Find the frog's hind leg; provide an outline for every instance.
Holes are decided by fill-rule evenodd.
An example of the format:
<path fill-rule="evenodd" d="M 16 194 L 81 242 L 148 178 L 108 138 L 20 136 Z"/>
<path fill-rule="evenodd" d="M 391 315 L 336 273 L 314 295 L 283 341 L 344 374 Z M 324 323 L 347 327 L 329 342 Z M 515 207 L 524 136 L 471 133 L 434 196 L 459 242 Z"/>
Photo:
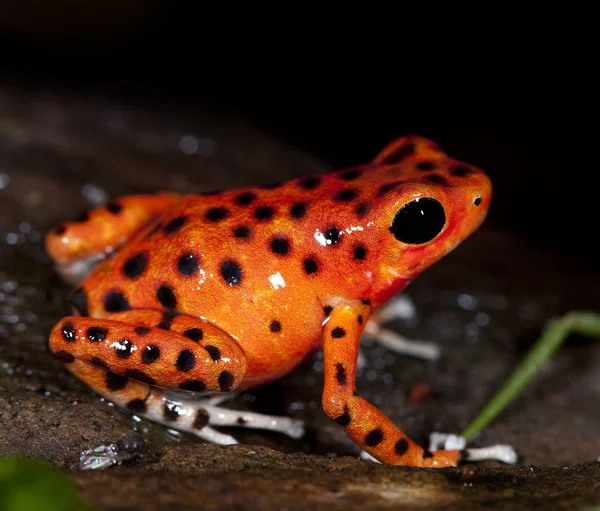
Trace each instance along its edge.
<path fill-rule="evenodd" d="M 87 384 L 98 393 L 116 405 L 138 416 L 180 431 L 189 432 L 205 440 L 222 445 L 238 443 L 233 437 L 220 433 L 210 427 L 211 417 L 208 411 L 204 407 L 196 405 L 188 406 L 166 398 L 162 390 L 154 388 L 147 384 L 122 377 L 103 368 L 78 359 L 69 362 L 64 352 L 55 353 L 62 361 L 67 363 L 69 371 Z"/>
<path fill-rule="evenodd" d="M 208 441 L 223 444 L 237 443 L 232 437 L 213 430 L 210 426 L 242 426 L 279 431 L 296 438 L 304 432 L 300 423 L 287 418 L 235 411 L 218 407 L 217 398 L 196 402 L 173 397 L 169 391 L 203 393 L 228 393 L 237 388 L 246 374 L 247 362 L 241 349 L 229 335 L 207 322 L 187 316 L 151 310 L 133 310 L 113 315 L 110 320 L 85 317 L 67 317 L 56 325 L 50 334 L 50 347 L 55 356 L 64 362 L 69 370 L 103 396 L 115 404 L 151 421 L 162 423 L 173 429 L 190 432 Z"/>
<path fill-rule="evenodd" d="M 167 415 L 163 417 L 162 410 L 176 410 L 180 413 L 186 413 L 193 417 L 204 417 L 209 426 L 226 427 L 238 427 L 273 431 L 284 434 L 295 439 L 301 438 L 304 434 L 304 422 L 281 416 L 277 416 L 245 411 L 240 411 L 223 407 L 217 406 L 215 398 L 207 398 L 195 400 L 181 399 L 181 396 L 166 393 L 156 397 L 160 397 L 160 402 L 156 406 L 155 421 L 173 428 L 173 423 Z M 232 437 L 213 430 L 209 431 L 210 439 L 204 430 L 202 435 L 193 430 L 189 430 L 189 424 L 186 430 L 194 432 L 207 440 L 221 444 L 238 443 Z"/>
<path fill-rule="evenodd" d="M 182 197 L 171 193 L 130 196 L 120 198 L 87 212 L 79 219 L 59 225 L 46 236 L 46 250 L 55 263 L 57 271 L 67 283 L 74 285 L 86 275 L 97 262 L 116 250 L 142 228 L 156 217 L 174 206 L 181 201 Z"/>

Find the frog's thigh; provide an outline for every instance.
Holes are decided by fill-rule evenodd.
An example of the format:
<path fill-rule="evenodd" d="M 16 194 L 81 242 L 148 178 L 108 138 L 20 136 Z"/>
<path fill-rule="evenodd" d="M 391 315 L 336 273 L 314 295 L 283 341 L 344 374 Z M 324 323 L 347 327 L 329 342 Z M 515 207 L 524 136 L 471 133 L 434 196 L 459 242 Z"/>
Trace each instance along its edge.
<path fill-rule="evenodd" d="M 112 375 L 131 379 L 154 386 L 175 390 L 219 392 L 228 392 L 237 387 L 246 374 L 247 362 L 242 350 L 229 335 L 207 322 L 187 316 L 152 310 L 134 310 L 113 315 L 110 319 L 83 317 L 66 317 L 55 326 L 50 335 L 50 347 L 53 353 L 66 360 L 73 358 L 104 368 Z"/>
<path fill-rule="evenodd" d="M 92 210 L 76 221 L 61 224 L 48 234 L 45 241 L 47 252 L 53 260 L 59 273 L 66 282 L 74 284 L 84 277 L 98 261 L 104 258 L 108 250 L 114 250 L 126 242 L 146 224 L 181 201 L 181 196 L 170 193 L 152 195 L 140 195 L 124 197 L 109 202 L 105 205 Z"/>
<path fill-rule="evenodd" d="M 65 363 L 69 370 L 110 401 L 138 415 L 178 430 L 190 432 L 206 440 L 221 444 L 237 443 L 234 438 L 212 429 L 210 425 L 247 427 L 277 431 L 296 438 L 303 434 L 303 423 L 287 418 L 248 412 L 240 412 L 216 406 L 219 400 L 215 398 L 196 401 L 179 398 L 154 387 L 162 387 L 170 390 L 204 392 L 229 392 L 240 384 L 246 372 L 247 364 L 242 351 L 234 340 L 224 332 L 207 322 L 188 316 L 149 310 L 137 310 L 115 314 L 111 320 L 77 317 L 64 318 L 51 332 L 50 347 L 54 354 Z"/>

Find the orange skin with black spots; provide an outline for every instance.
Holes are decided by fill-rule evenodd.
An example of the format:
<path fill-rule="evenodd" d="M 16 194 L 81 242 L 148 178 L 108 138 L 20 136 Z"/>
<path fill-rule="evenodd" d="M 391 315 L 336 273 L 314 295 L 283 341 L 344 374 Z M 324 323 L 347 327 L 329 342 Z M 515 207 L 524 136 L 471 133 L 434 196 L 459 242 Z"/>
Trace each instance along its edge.
<path fill-rule="evenodd" d="M 165 195 L 124 197 L 91 212 L 84 222 L 65 223 L 47 236 L 47 250 L 65 278 L 72 278 L 72 271 L 81 260 L 95 261 L 111 251 L 78 285 L 72 297 L 79 311 L 58 323 L 50 335 L 50 347 L 71 371 L 113 401 L 125 405 L 135 397 L 138 406 L 149 386 L 183 390 L 227 391 L 248 389 L 282 377 L 320 346 L 324 351 L 324 409 L 358 445 L 384 463 L 436 467 L 456 465 L 460 458 L 459 451 L 426 452 L 403 434 L 384 414 L 356 394 L 355 377 L 360 336 L 371 314 L 410 283 L 418 274 L 454 248 L 483 223 L 491 198 L 491 183 L 481 170 L 449 157 L 431 141 L 413 136 L 395 140 L 369 164 L 324 175 L 292 180 L 275 187 L 255 187 L 202 195 Z M 445 223 L 438 234 L 421 243 L 404 243 L 390 229 L 400 209 L 416 199 L 433 198 L 444 207 Z M 102 340 L 90 339 L 89 328 L 100 328 Z M 194 329 L 203 331 L 201 340 L 187 334 Z"/>

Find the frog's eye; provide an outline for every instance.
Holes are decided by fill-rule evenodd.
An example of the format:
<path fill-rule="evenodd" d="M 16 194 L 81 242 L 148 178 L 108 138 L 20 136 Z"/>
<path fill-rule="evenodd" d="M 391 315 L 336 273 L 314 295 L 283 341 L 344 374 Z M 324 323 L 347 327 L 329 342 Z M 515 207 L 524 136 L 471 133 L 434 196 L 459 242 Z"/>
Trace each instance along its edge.
<path fill-rule="evenodd" d="M 391 225 L 390 230 L 397 240 L 407 244 L 420 244 L 428 242 L 434 239 L 441 231 L 445 225 L 446 219 L 444 209 L 440 202 L 432 198 L 418 198 L 404 205 L 396 214 Z"/>

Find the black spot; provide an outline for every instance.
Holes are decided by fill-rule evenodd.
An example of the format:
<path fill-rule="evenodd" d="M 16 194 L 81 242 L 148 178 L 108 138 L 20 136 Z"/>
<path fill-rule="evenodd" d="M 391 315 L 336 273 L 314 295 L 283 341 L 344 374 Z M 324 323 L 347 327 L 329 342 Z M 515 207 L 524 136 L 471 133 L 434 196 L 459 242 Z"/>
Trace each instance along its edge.
<path fill-rule="evenodd" d="M 235 238 L 242 239 L 249 239 L 251 236 L 252 232 L 249 226 L 239 226 L 233 229 L 233 234 Z"/>
<path fill-rule="evenodd" d="M 338 362 L 336 365 L 336 378 L 338 382 L 339 385 L 346 385 L 347 381 L 346 372 L 344 367 L 343 364 Z"/>
<path fill-rule="evenodd" d="M 121 375 L 114 373 L 108 370 L 105 375 L 105 384 L 108 390 L 113 392 L 122 390 L 127 386 L 128 380 L 127 378 Z"/>
<path fill-rule="evenodd" d="M 348 170 L 346 171 L 345 171 L 340 174 L 340 178 L 346 181 L 351 181 L 357 179 L 362 174 L 362 170 Z"/>
<path fill-rule="evenodd" d="M 232 373 L 228 371 L 222 371 L 218 377 L 218 381 L 220 388 L 221 392 L 228 392 L 232 390 L 234 382 L 234 377 Z"/>
<path fill-rule="evenodd" d="M 66 231 L 66 226 L 64 225 L 59 225 L 53 230 L 54 234 L 59 236 L 63 235 Z"/>
<path fill-rule="evenodd" d="M 475 206 L 479 206 L 481 203 L 481 199 L 482 198 L 478 197 L 476 198 L 475 198 L 473 203 L 474 203 Z"/>
<path fill-rule="evenodd" d="M 156 294 L 157 298 L 162 305 L 166 308 L 170 309 L 174 309 L 177 304 L 176 298 L 172 288 L 166 284 L 162 284 L 157 290 Z"/>
<path fill-rule="evenodd" d="M 426 179 L 432 183 L 436 184 L 441 185 L 447 186 L 448 184 L 447 180 L 441 176 L 437 174 L 430 174 L 432 175 L 428 175 Z"/>
<path fill-rule="evenodd" d="M 141 371 L 137 369 L 129 369 L 124 372 L 124 375 L 127 377 L 149 385 L 155 385 L 155 380 Z"/>
<path fill-rule="evenodd" d="M 206 219 L 212 222 L 217 222 L 226 219 L 230 213 L 228 209 L 223 207 L 215 207 L 209 209 L 205 214 Z"/>
<path fill-rule="evenodd" d="M 304 217 L 306 213 L 307 209 L 306 205 L 303 203 L 295 203 L 290 209 L 290 215 L 295 219 L 300 219 Z"/>
<path fill-rule="evenodd" d="M 176 362 L 176 366 L 177 370 L 184 372 L 189 372 L 194 368 L 196 364 L 196 360 L 194 354 L 191 350 L 187 349 L 183 349 L 180 353 Z"/>
<path fill-rule="evenodd" d="M 333 309 L 333 307 L 331 306 L 325 306 L 323 309 L 324 312 L 326 316 L 329 316 Z"/>
<path fill-rule="evenodd" d="M 144 238 L 147 239 L 154 235 L 162 226 L 161 222 L 157 223 L 145 234 Z"/>
<path fill-rule="evenodd" d="M 143 336 L 149 333 L 151 330 L 150 328 L 143 326 L 136 326 L 134 329 L 134 331 L 137 335 L 142 336 Z"/>
<path fill-rule="evenodd" d="M 426 197 L 413 200 L 402 207 L 396 214 L 393 220 L 390 230 L 396 239 L 407 244 L 422 244 L 433 240 L 442 230 L 446 223 L 446 218 L 443 206 L 435 199 Z"/>
<path fill-rule="evenodd" d="M 62 324 L 61 330 L 62 336 L 65 342 L 72 343 L 76 342 L 76 332 L 74 328 L 72 322 L 68 321 Z"/>
<path fill-rule="evenodd" d="M 197 259 L 195 255 L 191 253 L 188 253 L 181 256 L 178 261 L 177 266 L 178 270 L 182 275 L 191 276 L 197 272 L 199 268 L 199 264 Z"/>
<path fill-rule="evenodd" d="M 244 206 L 252 204 L 257 198 L 257 197 L 254 193 L 250 192 L 244 192 L 246 193 L 242 193 L 235 198 L 235 202 L 237 205 Z"/>
<path fill-rule="evenodd" d="M 397 181 L 395 182 L 387 183 L 379 187 L 377 193 L 376 192 L 377 197 L 380 197 L 386 194 L 390 191 L 396 187 L 401 184 L 401 181 Z"/>
<path fill-rule="evenodd" d="M 129 279 L 133 279 L 139 276 L 146 270 L 148 262 L 148 255 L 144 252 L 140 252 L 127 260 L 124 265 L 122 270 L 124 275 Z"/>
<path fill-rule="evenodd" d="M 199 380 L 189 380 L 182 382 L 179 386 L 180 390 L 185 390 L 193 392 L 200 392 L 205 391 L 206 387 L 205 383 Z"/>
<path fill-rule="evenodd" d="M 331 336 L 336 339 L 344 337 L 346 334 L 345 330 L 341 327 L 335 327 L 331 332 Z"/>
<path fill-rule="evenodd" d="M 126 311 L 131 309 L 130 305 L 128 301 L 122 292 L 118 290 L 110 290 L 104 297 L 103 303 L 104 309 L 108 312 L 116 313 L 119 312 Z"/>
<path fill-rule="evenodd" d="M 244 417 L 240 416 L 236 421 L 237 424 L 241 425 L 245 425 L 247 422 L 247 421 Z"/>
<path fill-rule="evenodd" d="M 403 438 L 397 441 L 394 447 L 394 449 L 397 455 L 402 456 L 407 452 L 409 448 L 409 444 L 407 440 Z"/>
<path fill-rule="evenodd" d="M 180 229 L 188 220 L 187 216 L 180 216 L 175 218 L 165 225 L 164 230 L 163 228 L 164 233 L 169 235 L 174 233 Z"/>
<path fill-rule="evenodd" d="M 110 201 L 106 206 L 107 210 L 111 213 L 114 214 L 118 214 L 121 212 L 123 208 L 121 204 L 117 202 L 113 201 Z"/>
<path fill-rule="evenodd" d="M 171 327 L 174 320 L 178 315 L 178 314 L 171 311 L 165 311 L 162 315 L 161 320 L 157 326 L 157 328 L 169 331 Z"/>
<path fill-rule="evenodd" d="M 304 260 L 303 264 L 304 266 L 304 270 L 306 274 L 313 274 L 317 272 L 318 270 L 318 266 L 317 262 L 313 259 L 312 258 L 308 258 Z"/>
<path fill-rule="evenodd" d="M 422 458 L 425 459 L 432 458 L 434 456 L 432 452 L 428 450 L 424 450 L 423 455 L 422 453 Z"/>
<path fill-rule="evenodd" d="M 199 328 L 192 328 L 184 331 L 183 334 L 186 337 L 196 342 L 202 341 L 203 337 L 203 331 Z"/>
<path fill-rule="evenodd" d="M 221 274 L 226 283 L 230 286 L 235 286 L 241 284 L 242 278 L 242 270 L 238 263 L 232 260 L 225 260 L 221 265 Z"/>
<path fill-rule="evenodd" d="M 175 403 L 169 401 L 165 401 L 163 408 L 163 414 L 165 419 L 169 421 L 177 421 L 180 415 L 179 412 L 179 405 Z"/>
<path fill-rule="evenodd" d="M 364 303 L 362 304 L 369 306 L 371 305 L 371 301 L 368 299 L 364 299 L 360 301 L 362 302 L 360 303 Z"/>
<path fill-rule="evenodd" d="M 362 315 L 358 315 L 357 318 L 357 323 L 358 321 L 359 325 L 362 325 L 363 323 L 363 317 Z"/>
<path fill-rule="evenodd" d="M 471 170 L 467 167 L 461 165 L 454 167 L 451 171 L 452 175 L 458 177 L 463 177 L 470 174 Z"/>
<path fill-rule="evenodd" d="M 124 339 L 118 343 L 115 343 L 114 347 L 117 358 L 124 360 L 130 357 L 133 345 L 128 339 Z M 145 328 L 143 327 L 137 327 L 140 328 Z"/>
<path fill-rule="evenodd" d="M 383 441 L 384 435 L 382 429 L 376 428 L 367 434 L 365 438 L 365 444 L 370 447 L 374 447 L 378 445 Z"/>
<path fill-rule="evenodd" d="M 354 250 L 354 259 L 357 260 L 364 260 L 366 256 L 366 248 L 362 245 L 357 245 Z"/>
<path fill-rule="evenodd" d="M 107 369 L 108 367 L 107 363 L 103 360 L 100 358 L 96 356 L 95 356 L 90 360 L 90 364 L 96 367 Z"/>
<path fill-rule="evenodd" d="M 302 180 L 299 183 L 302 188 L 306 190 L 312 190 L 318 187 L 321 183 L 321 178 L 317 177 L 310 177 Z"/>
<path fill-rule="evenodd" d="M 400 162 L 405 159 L 409 156 L 414 153 L 415 149 L 415 143 L 409 143 L 395 150 L 392 154 L 388 155 L 382 163 L 387 164 L 395 164 Z"/>
<path fill-rule="evenodd" d="M 75 307 L 81 316 L 89 316 L 88 308 L 88 304 L 87 295 L 83 288 L 78 288 L 70 295 L 70 300 L 71 304 Z"/>
<path fill-rule="evenodd" d="M 131 412 L 141 414 L 145 413 L 147 410 L 147 405 L 144 399 L 136 398 L 127 403 L 127 407 Z"/>
<path fill-rule="evenodd" d="M 144 364 L 150 364 L 156 362 L 160 357 L 160 347 L 157 345 L 149 345 L 142 351 L 141 358 L 141 362 Z"/>
<path fill-rule="evenodd" d="M 339 241 L 341 234 L 341 232 L 336 228 L 338 227 L 330 227 L 325 231 L 324 236 L 327 241 L 327 245 L 331 245 L 335 244 Z"/>
<path fill-rule="evenodd" d="M 333 420 L 337 423 L 337 424 L 343 427 L 347 427 L 350 423 L 351 419 L 348 406 L 344 406 L 344 413 Z"/>
<path fill-rule="evenodd" d="M 433 162 L 429 161 L 424 161 L 417 164 L 416 167 L 419 171 L 429 171 L 433 170 L 437 167 L 436 166 Z"/>
<path fill-rule="evenodd" d="M 278 321 L 277 320 L 273 320 L 270 324 L 270 331 L 274 333 L 276 333 L 281 331 L 281 323 Z"/>
<path fill-rule="evenodd" d="M 340 202 L 346 202 L 354 200 L 358 197 L 358 189 L 343 189 L 338 191 L 334 197 L 334 200 Z"/>
<path fill-rule="evenodd" d="M 368 212 L 369 211 L 369 207 L 368 203 L 364 202 L 363 202 L 359 204 L 358 204 L 355 209 L 355 214 L 360 218 L 364 217 Z"/>
<path fill-rule="evenodd" d="M 194 419 L 193 427 L 196 429 L 201 429 L 206 426 L 209 422 L 209 415 L 207 411 L 203 409 L 199 409 L 196 414 L 195 421 Z"/>
<path fill-rule="evenodd" d="M 108 334 L 108 329 L 103 327 L 93 326 L 87 329 L 86 335 L 88 339 L 92 342 L 100 342 L 104 340 Z"/>
<path fill-rule="evenodd" d="M 288 255 L 290 247 L 289 246 L 289 242 L 286 238 L 282 237 L 276 237 L 271 240 L 270 245 L 271 250 L 274 254 L 281 255 Z"/>
<path fill-rule="evenodd" d="M 269 190 L 276 189 L 282 186 L 283 183 L 279 182 L 276 182 L 272 183 L 264 184 L 260 185 L 260 188 L 263 189 Z"/>
<path fill-rule="evenodd" d="M 219 348 L 215 346 L 209 345 L 208 344 L 205 348 L 211 357 L 213 361 L 217 361 L 221 359 L 221 354 Z"/>
<path fill-rule="evenodd" d="M 254 218 L 259 221 L 265 221 L 270 220 L 274 216 L 275 212 L 274 208 L 270 206 L 259 206 L 254 212 Z"/>
<path fill-rule="evenodd" d="M 61 351 L 54 352 L 53 354 L 56 358 L 64 363 L 70 363 L 74 362 L 75 358 L 72 354 L 64 350 L 59 350 Z"/>

